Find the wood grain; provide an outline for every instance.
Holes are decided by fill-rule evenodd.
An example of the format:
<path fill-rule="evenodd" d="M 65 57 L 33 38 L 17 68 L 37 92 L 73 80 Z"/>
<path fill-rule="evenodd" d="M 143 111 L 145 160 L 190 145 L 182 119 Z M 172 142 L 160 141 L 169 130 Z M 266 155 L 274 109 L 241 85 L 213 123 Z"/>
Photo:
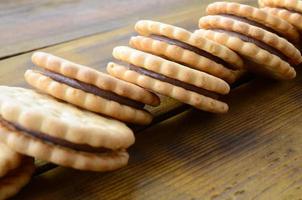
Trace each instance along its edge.
<path fill-rule="evenodd" d="M 201 2 L 197 0 L 151 0 L 143 1 L 129 0 L 125 1 L 113 0 L 108 1 L 92 0 L 88 1 L 80 0 L 48 0 L 36 1 L 32 0 L 24 1 L 9 1 L 0 1 L 0 39 L 1 43 L 0 54 L 0 58 L 10 56 L 37 49 L 61 43 L 90 35 L 114 30 L 132 24 L 140 18 L 157 18 L 157 16 L 169 15 L 171 13 L 179 13 L 179 11 L 183 11 L 183 7 L 197 6 Z"/>
<path fill-rule="evenodd" d="M 39 199 L 42 195 L 44 199 L 210 199 L 214 200 L 221 199 L 292 199 L 299 199 L 302 194 L 302 139 L 301 135 L 302 113 L 302 76 L 300 75 L 296 80 L 288 82 L 278 82 L 263 80 L 255 80 L 234 90 L 227 99 L 232 109 L 228 115 L 213 115 L 191 110 L 176 116 L 144 131 L 137 135 L 137 142 L 131 150 L 131 160 L 129 166 L 113 173 L 90 173 L 71 170 L 59 167 L 36 178 L 19 196 L 23 199 Z"/>
<path fill-rule="evenodd" d="M 131 35 L 134 35 L 133 27 L 136 20 L 133 20 L 131 24 L 124 24 L 122 27 L 111 30 L 105 31 L 99 34 L 85 37 L 50 47 L 41 49 L 43 51 L 49 52 L 88 66 L 104 71 L 108 61 L 112 60 L 111 52 L 114 47 L 120 45 L 127 45 Z M 30 61 L 31 53 L 22 53 L 24 54 L 0 61 L 0 68 L 1 72 L 0 81 L 2 84 L 21 85 L 24 83 L 23 76 L 24 71 L 32 65 Z M 200 8 L 195 6 L 190 6 L 184 7 L 182 12 L 170 12 L 166 11 L 165 15 L 161 15 L 154 17 L 158 20 L 163 21 L 168 21 L 169 23 L 180 24 L 187 28 L 192 30 L 196 27 L 196 23 L 200 15 Z M 5 42 L 4 38 L 0 40 L 1 41 Z M 110 24 L 111 22 L 106 23 Z"/>

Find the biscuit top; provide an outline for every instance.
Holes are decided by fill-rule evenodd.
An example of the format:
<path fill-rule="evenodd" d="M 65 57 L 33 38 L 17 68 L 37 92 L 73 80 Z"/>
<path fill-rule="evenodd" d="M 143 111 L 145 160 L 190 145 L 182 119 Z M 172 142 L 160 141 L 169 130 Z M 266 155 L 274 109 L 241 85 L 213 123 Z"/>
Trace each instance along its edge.
<path fill-rule="evenodd" d="M 250 25 L 250 24 L 239 21 L 230 17 L 219 15 L 209 15 L 200 18 L 199 23 L 199 27 L 203 29 L 207 29 L 219 31 L 218 30 L 230 31 L 228 34 L 233 34 L 230 32 L 235 32 L 240 34 L 245 37 L 246 36 L 250 38 L 247 42 L 258 43 L 256 40 L 264 44 L 259 48 L 263 48 L 268 51 L 272 53 L 269 49 L 271 47 L 277 51 L 278 51 L 278 54 L 283 54 L 285 57 L 285 62 L 288 62 L 293 65 L 297 65 L 301 63 L 302 59 L 300 51 L 291 43 L 287 40 L 277 35 L 259 27 Z M 195 34 L 199 32 L 196 30 Z"/>
<path fill-rule="evenodd" d="M 0 178 L 4 176 L 10 171 L 18 167 L 20 164 L 22 160 L 23 156 L 22 156 L 9 148 L 4 144 L 1 141 L 0 143 Z"/>
<path fill-rule="evenodd" d="M 135 24 L 135 29 L 140 35 L 147 36 L 156 35 L 165 37 L 173 40 L 177 40 L 181 42 L 185 43 L 189 45 L 203 50 L 219 58 L 232 65 L 236 68 L 242 68 L 243 64 L 242 60 L 236 53 L 222 45 L 215 42 L 202 37 L 199 37 L 184 29 L 171 25 L 159 22 L 148 20 L 140 20 Z"/>
<path fill-rule="evenodd" d="M 299 34 L 298 32 L 291 24 L 284 20 L 275 16 L 264 10 L 263 10 L 250 6 L 237 3 L 225 2 L 216 2 L 209 5 L 208 4 L 207 10 L 207 14 L 212 15 L 217 15 L 224 14 L 233 15 L 251 20 L 261 24 L 271 29 L 272 29 L 279 34 L 292 41 L 297 42 L 299 41 Z"/>
<path fill-rule="evenodd" d="M 158 56 L 124 46 L 114 47 L 113 56 L 117 59 L 136 66 L 144 68 L 148 70 L 165 76 L 171 78 L 193 85 L 219 94 L 227 94 L 230 90 L 230 86 L 223 80 L 214 76 L 201 71 L 196 70 L 185 66 L 162 58 Z"/>
<path fill-rule="evenodd" d="M 32 62 L 38 66 L 50 71 L 54 72 L 87 84 L 90 84 L 104 90 L 110 91 L 124 97 L 146 104 L 155 106 L 159 104 L 159 98 L 152 93 L 142 88 L 135 85 L 115 78 L 91 68 L 71 62 L 62 58 L 60 58 L 50 54 L 42 52 L 37 52 L 32 55 Z"/>
<path fill-rule="evenodd" d="M 259 5 L 262 7 L 266 6 L 271 7 L 283 8 L 294 11 L 298 12 L 302 14 L 302 1 L 300 0 L 259 0 Z"/>
<path fill-rule="evenodd" d="M 5 120 L 19 125 L 30 130 L 37 131 L 78 144 L 87 144 L 94 147 L 103 147 L 113 149 L 126 148 L 135 142 L 133 133 L 124 123 L 111 119 L 86 111 L 81 110 L 69 104 L 62 103 L 49 96 L 36 92 L 32 90 L 14 87 L 0 86 L 0 116 Z"/>

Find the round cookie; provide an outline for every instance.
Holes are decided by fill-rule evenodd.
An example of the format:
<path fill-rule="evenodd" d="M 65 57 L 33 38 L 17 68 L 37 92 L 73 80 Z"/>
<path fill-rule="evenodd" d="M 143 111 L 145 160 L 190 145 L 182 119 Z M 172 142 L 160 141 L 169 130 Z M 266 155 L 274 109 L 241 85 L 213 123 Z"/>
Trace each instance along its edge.
<path fill-rule="evenodd" d="M 113 170 L 126 165 L 129 157 L 125 149 L 134 143 L 134 137 L 133 133 L 124 123 L 111 119 L 103 117 L 88 111 L 81 110 L 69 104 L 62 103 L 47 95 L 41 94 L 32 90 L 13 87 L 0 86 L 0 140 L 16 152 L 58 164 L 64 166 L 82 170 L 102 171 Z"/>
<path fill-rule="evenodd" d="M 25 78 L 28 83 L 39 90 L 51 95 L 62 100 L 66 101 L 79 107 L 111 117 L 122 121 L 139 124 L 149 124 L 152 120 L 152 115 L 147 111 L 143 109 L 145 104 L 156 106 L 160 103 L 159 98 L 154 94 L 135 85 L 115 78 L 93 69 L 82 65 L 76 64 L 53 55 L 41 52 L 33 53 L 32 59 L 33 63 L 45 69 L 42 71 L 27 70 L 25 74 Z"/>
<path fill-rule="evenodd" d="M 217 15 L 229 17 L 237 20 L 242 21 L 261 28 L 278 35 L 281 37 L 285 38 L 290 41 L 294 42 L 299 42 L 300 38 L 299 37 L 299 33 L 292 25 L 288 23 L 284 20 L 274 16 L 260 9 L 250 6 L 232 2 L 216 2 L 209 5 L 208 6 L 206 11 L 208 15 Z"/>
<path fill-rule="evenodd" d="M 293 67 L 302 62 L 302 58 L 299 50 L 285 39 L 274 33 L 270 32 L 270 29 L 263 25 L 266 19 L 268 22 L 278 19 L 279 23 L 275 22 L 276 27 L 290 26 L 287 22 L 276 17 L 260 9 L 236 3 L 219 2 L 209 5 L 208 13 L 215 13 L 215 15 L 206 16 L 201 18 L 199 22 L 200 30 L 195 31 L 195 34 L 197 34 L 225 45 L 241 55 L 248 61 L 246 67 L 253 71 L 254 71 L 266 74 L 278 79 L 291 79 L 295 77 L 296 73 Z M 251 18 L 255 15 L 259 15 L 264 21 L 260 23 L 259 17 Z M 241 17 L 245 12 L 247 17 Z"/>
<path fill-rule="evenodd" d="M 140 20 L 135 24 L 135 29 L 141 36 L 135 36 L 130 39 L 130 46 L 142 51 L 157 55 L 167 59 L 192 68 L 205 72 L 225 80 L 230 83 L 233 83 L 236 79 L 236 72 L 243 67 L 243 63 L 240 57 L 234 52 L 228 48 L 222 45 L 202 37 L 197 36 L 186 30 L 175 26 L 159 22 L 147 20 Z"/>
<path fill-rule="evenodd" d="M 217 100 L 218 94 L 227 94 L 230 89 L 229 85 L 223 80 L 203 72 L 183 66 L 183 65 L 176 63 L 148 53 L 133 49 L 129 47 L 120 46 L 113 49 L 113 57 L 127 64 L 125 66 L 113 63 L 109 63 L 107 67 L 108 73 L 116 77 L 133 83 L 152 91 L 163 95 L 168 96 L 195 107 L 202 110 L 217 113 L 223 113 L 227 112 L 228 108 L 227 104 Z"/>
<path fill-rule="evenodd" d="M 26 157 L 19 154 L 12 150 L 2 143 L 0 143 L 0 199 L 6 199 L 13 196 L 19 192 L 29 181 L 33 173 L 35 168 L 34 161 L 32 158 Z"/>
<path fill-rule="evenodd" d="M 301 33 L 302 31 L 302 22 L 301 24 L 302 18 L 302 1 L 300 0 L 258 0 L 260 7 L 263 7 L 263 9 L 270 13 L 287 21 L 297 28 Z"/>

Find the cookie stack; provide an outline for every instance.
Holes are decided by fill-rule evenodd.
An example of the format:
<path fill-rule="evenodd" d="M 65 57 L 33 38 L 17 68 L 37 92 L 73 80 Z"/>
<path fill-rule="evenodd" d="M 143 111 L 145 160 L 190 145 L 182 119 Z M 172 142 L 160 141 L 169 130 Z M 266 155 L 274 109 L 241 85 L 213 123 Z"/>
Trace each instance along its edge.
<path fill-rule="evenodd" d="M 120 63 L 119 64 L 112 62 L 107 65 L 107 72 L 111 75 L 123 80 L 133 83 L 156 93 L 170 97 L 205 111 L 216 113 L 224 113 L 228 111 L 228 105 L 218 99 L 219 95 L 226 95 L 230 90 L 229 83 L 233 83 L 237 78 L 241 72 L 243 65 L 241 58 L 234 52 L 228 48 L 205 38 L 194 35 L 190 32 L 184 29 L 170 25 L 153 21 L 143 20 L 136 23 L 135 30 L 141 35 L 130 38 L 130 47 L 123 46 L 117 47 L 113 50 L 113 55 Z"/>
<path fill-rule="evenodd" d="M 276 16 L 285 20 L 291 24 L 301 33 L 302 33 L 302 1 L 300 0 L 259 0 L 259 4 L 263 9 L 272 14 Z M 300 43 L 301 45 L 301 40 Z"/>
<path fill-rule="evenodd" d="M 128 159 L 128 155 L 125 149 L 134 143 L 134 137 L 132 132 L 125 124 L 115 120 L 103 117 L 87 111 L 81 110 L 71 105 L 59 101 L 49 96 L 28 89 L 0 86 L 0 116 L 1 114 L 0 138 L 7 146 L 19 153 L 64 166 L 82 170 L 104 171 L 117 169 L 127 164 Z"/>
<path fill-rule="evenodd" d="M 237 3 L 223 2 L 216 2 L 208 6 L 206 11 L 208 15 L 201 18 L 199 24 L 200 30 L 195 31 L 195 34 L 212 40 L 226 46 L 239 54 L 245 61 L 245 67 L 250 71 L 271 76 L 278 79 L 293 79 L 296 75 L 295 66 L 299 65 L 302 61 L 301 53 L 294 44 L 298 44 L 300 39 L 299 33 L 295 27 L 286 21 L 271 14 L 268 11 L 253 7 Z"/>
<path fill-rule="evenodd" d="M 74 63 L 47 53 L 39 52 L 33 54 L 32 61 L 35 65 L 41 67 L 43 70 L 28 70 L 25 74 L 25 78 L 28 83 L 39 90 L 50 95 L 87 110 L 94 112 L 122 121 L 131 123 L 144 125 L 149 124 L 152 120 L 152 115 L 144 109 L 145 104 L 156 106 L 160 103 L 158 96 L 142 88 L 128 82 L 123 81 L 88 67 Z"/>

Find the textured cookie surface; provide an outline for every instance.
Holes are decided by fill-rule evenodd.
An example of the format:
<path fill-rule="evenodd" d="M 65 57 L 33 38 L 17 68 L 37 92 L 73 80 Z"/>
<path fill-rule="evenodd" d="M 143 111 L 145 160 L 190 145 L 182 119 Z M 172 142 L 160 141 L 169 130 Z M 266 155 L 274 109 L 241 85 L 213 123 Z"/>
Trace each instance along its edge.
<path fill-rule="evenodd" d="M 50 54 L 42 52 L 37 52 L 32 55 L 32 62 L 38 66 L 46 69 L 63 75 L 70 78 L 78 80 L 85 83 L 93 85 L 104 90 L 111 91 L 119 95 L 150 105 L 159 105 L 159 100 L 157 96 L 135 85 L 114 78 L 106 74 L 85 66 L 77 64 Z"/>
<path fill-rule="evenodd" d="M 111 149 L 115 149 L 126 148 L 134 143 L 134 137 L 133 133 L 125 124 L 115 120 L 106 118 L 87 111 L 81 110 L 71 105 L 62 103 L 49 96 L 41 94 L 32 90 L 14 87 L 0 86 L 0 114 L 2 118 L 10 122 L 18 124 L 30 130 L 37 131 L 78 144 L 87 144 L 94 147 L 105 147 Z"/>
<path fill-rule="evenodd" d="M 243 62 L 239 56 L 234 52 L 227 48 L 219 44 L 212 41 L 207 40 L 207 39 L 194 36 L 192 33 L 184 29 L 171 25 L 159 22 L 147 20 L 139 20 L 135 26 L 135 30 L 140 34 L 144 36 L 157 35 L 164 36 L 168 38 L 177 40 L 186 43 L 190 45 L 201 49 L 205 51 L 218 57 L 234 66 L 234 68 L 242 68 Z"/>
<path fill-rule="evenodd" d="M 7 176 L 0 178 L 0 199 L 6 199 L 18 193 L 30 180 L 35 168 L 34 164 L 34 160 L 31 158 L 23 158 L 21 163 L 19 167 L 10 172 Z"/>
<path fill-rule="evenodd" d="M 261 70 L 265 70 L 269 74 L 275 78 L 280 79 L 293 79 L 296 75 L 295 69 L 286 62 L 281 59 L 277 56 L 259 47 L 254 44 L 249 42 L 245 42 L 240 39 L 236 37 L 231 36 L 225 33 L 222 33 L 210 30 L 205 30 L 201 29 L 195 32 L 195 33 L 203 36 L 213 40 L 227 46 L 237 52 L 243 56 L 247 59 L 252 61 L 258 64 L 258 67 L 261 67 Z M 259 69 L 255 69 L 255 71 L 259 71 Z"/>
<path fill-rule="evenodd" d="M 128 153 L 123 150 L 113 151 L 106 153 L 87 153 L 73 150 L 56 145 L 56 146 L 38 139 L 28 136 L 21 132 L 15 131 L 11 131 L 4 126 L 0 126 L 0 139 L 4 142 L 11 148 L 16 151 L 23 154 L 34 157 L 38 159 L 56 163 L 56 164 L 81 170 L 102 171 L 107 171 L 116 169 L 121 167 L 127 164 L 129 158 Z"/>
<path fill-rule="evenodd" d="M 300 0 L 259 0 L 259 5 L 263 7 L 263 6 L 285 8 L 292 10 L 294 10 L 298 12 L 302 12 L 302 1 Z"/>
<path fill-rule="evenodd" d="M 117 59 L 146 69 L 166 76 L 198 87 L 214 92 L 222 94 L 227 94 L 230 89 L 229 85 L 223 80 L 203 72 L 189 68 L 174 62 L 169 61 L 160 57 L 147 53 L 133 49 L 128 47 L 121 46 L 114 48 L 113 52 L 113 56 Z"/>
<path fill-rule="evenodd" d="M 267 11 L 276 16 L 288 21 L 290 23 L 301 31 L 302 31 L 302 22 L 301 24 L 302 18 L 302 14 L 297 13 L 289 11 L 289 10 L 278 8 L 264 7 L 262 9 Z"/>
<path fill-rule="evenodd" d="M 70 86 L 56 81 L 38 72 L 30 70 L 27 70 L 25 74 L 25 79 L 29 84 L 38 89 L 57 98 L 65 101 L 90 111 L 102 114 L 103 115 L 126 122 L 138 124 L 149 124 L 152 120 L 153 116 L 149 112 L 142 109 L 137 109 L 133 107 L 119 103 L 119 102 L 107 99 L 102 97 Z"/>
<path fill-rule="evenodd" d="M 20 165 L 23 156 L 12 150 L 4 144 L 1 141 L 0 143 L 0 179 L 4 176 L 10 171 L 16 168 Z"/>
<path fill-rule="evenodd" d="M 271 28 L 279 33 L 279 34 L 284 35 L 284 37 L 292 39 L 294 41 L 299 41 L 299 34 L 295 28 L 290 24 L 280 18 L 276 17 L 265 11 L 254 7 L 237 3 L 229 2 L 216 2 L 212 4 L 210 4 L 207 8 L 207 14 L 211 15 L 226 14 L 234 15 L 246 18 L 260 23 Z"/>
<path fill-rule="evenodd" d="M 220 101 L 210 98 L 182 88 L 147 76 L 138 73 L 134 71 L 130 70 L 123 66 L 113 63 L 109 63 L 107 67 L 108 73 L 116 77 L 133 83 L 145 88 L 163 95 L 171 97 L 185 103 L 193 106 L 199 109 L 210 112 L 219 113 L 224 113 L 228 111 L 228 105 Z"/>
<path fill-rule="evenodd" d="M 291 64 L 296 65 L 302 62 L 301 52 L 292 44 L 287 41 L 286 39 L 282 38 L 277 35 L 267 31 L 258 27 L 252 26 L 248 24 L 228 17 L 214 15 L 212 16 L 206 16 L 201 18 L 199 22 L 200 28 L 207 29 L 221 29 L 239 33 L 263 42 L 268 45 L 278 50 L 281 54 L 286 56 L 286 61 L 288 60 Z"/>
<path fill-rule="evenodd" d="M 234 71 L 225 67 L 206 57 L 201 56 L 194 52 L 183 48 L 177 45 L 173 45 L 165 42 L 148 37 L 142 36 L 131 37 L 130 44 L 131 46 L 142 51 L 146 52 L 163 57 L 167 59 L 184 65 L 193 68 L 210 74 L 217 77 L 221 78 L 229 83 L 233 83 L 236 79 L 235 78 Z"/>

